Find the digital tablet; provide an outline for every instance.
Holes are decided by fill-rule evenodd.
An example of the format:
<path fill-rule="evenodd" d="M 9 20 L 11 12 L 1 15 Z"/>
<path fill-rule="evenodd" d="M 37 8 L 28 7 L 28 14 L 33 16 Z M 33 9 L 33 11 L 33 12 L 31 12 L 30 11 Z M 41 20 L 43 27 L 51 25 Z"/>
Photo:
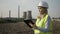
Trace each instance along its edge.
<path fill-rule="evenodd" d="M 24 20 L 25 23 L 31 28 L 33 28 L 28 24 L 30 23 L 34 25 L 34 22 L 31 20 Z"/>

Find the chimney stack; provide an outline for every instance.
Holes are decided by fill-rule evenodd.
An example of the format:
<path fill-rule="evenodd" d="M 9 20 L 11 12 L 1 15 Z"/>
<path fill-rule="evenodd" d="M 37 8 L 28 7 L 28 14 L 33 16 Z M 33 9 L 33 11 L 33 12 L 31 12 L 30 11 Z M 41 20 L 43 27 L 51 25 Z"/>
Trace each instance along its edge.
<path fill-rule="evenodd" d="M 11 10 L 9 10 L 9 18 L 11 18 Z"/>
<path fill-rule="evenodd" d="M 20 18 L 20 6 L 18 4 L 18 18 Z"/>

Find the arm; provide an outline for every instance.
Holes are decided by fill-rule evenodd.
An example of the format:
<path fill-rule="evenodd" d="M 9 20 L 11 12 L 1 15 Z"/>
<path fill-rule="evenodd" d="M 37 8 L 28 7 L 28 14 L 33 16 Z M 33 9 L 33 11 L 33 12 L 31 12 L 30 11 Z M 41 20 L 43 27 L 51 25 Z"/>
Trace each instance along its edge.
<path fill-rule="evenodd" d="M 48 15 L 47 23 L 46 21 L 45 28 L 43 28 L 37 27 L 37 29 L 41 30 L 39 31 L 48 32 L 49 30 L 49 28 L 51 19 Z"/>

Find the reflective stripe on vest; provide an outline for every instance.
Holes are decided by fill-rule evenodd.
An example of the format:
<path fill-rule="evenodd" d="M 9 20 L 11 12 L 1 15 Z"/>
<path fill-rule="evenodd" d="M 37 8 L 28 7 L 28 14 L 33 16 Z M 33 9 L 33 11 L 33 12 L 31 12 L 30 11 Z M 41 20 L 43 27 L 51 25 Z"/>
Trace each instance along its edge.
<path fill-rule="evenodd" d="M 44 28 L 45 26 L 46 20 L 47 22 L 48 15 L 46 15 L 43 19 L 37 18 L 36 25 L 37 27 Z M 37 34 L 37 33 L 40 34 L 52 34 L 52 32 L 41 32 L 40 30 L 36 29 L 34 29 L 34 33 Z M 49 30 L 52 30 L 52 20 L 50 23 Z"/>

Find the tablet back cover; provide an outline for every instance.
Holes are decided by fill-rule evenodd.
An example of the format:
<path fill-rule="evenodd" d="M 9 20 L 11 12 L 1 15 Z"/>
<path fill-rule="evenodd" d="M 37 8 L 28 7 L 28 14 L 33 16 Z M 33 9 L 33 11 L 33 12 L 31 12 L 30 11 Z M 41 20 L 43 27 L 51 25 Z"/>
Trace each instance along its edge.
<path fill-rule="evenodd" d="M 31 28 L 33 28 L 28 24 L 31 23 L 34 25 L 33 21 L 31 20 L 24 20 L 25 23 Z"/>

